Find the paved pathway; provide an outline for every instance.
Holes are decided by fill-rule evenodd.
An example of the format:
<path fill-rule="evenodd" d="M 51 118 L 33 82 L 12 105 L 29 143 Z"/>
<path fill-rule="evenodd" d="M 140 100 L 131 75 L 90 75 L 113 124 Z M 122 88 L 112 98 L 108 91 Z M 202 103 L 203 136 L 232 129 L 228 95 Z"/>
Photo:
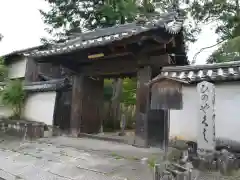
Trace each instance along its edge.
<path fill-rule="evenodd" d="M 141 164 L 141 159 L 146 158 L 159 158 L 162 156 L 162 152 L 157 148 L 150 148 L 146 149 L 138 148 L 128 145 L 96 140 L 81 138 L 60 137 L 45 139 L 30 142 L 14 139 L 16 138 L 4 137 L 0 133 L 0 180 L 152 180 L 153 178 L 152 169 L 146 164 Z M 216 180 L 216 175 L 213 173 L 201 173 L 201 178 L 198 180 Z M 221 177 L 220 180 L 236 180 L 240 179 L 240 176 Z"/>
<path fill-rule="evenodd" d="M 122 180 L 126 179 L 129 180 L 141 180 L 152 179 L 152 171 L 147 164 L 142 164 L 139 159 L 152 156 L 158 150 L 148 149 L 149 151 L 133 147 L 128 145 L 122 145 L 114 143 L 102 141 L 86 139 L 79 139 L 64 137 L 57 137 L 59 138 L 44 139 L 32 142 L 26 142 L 14 140 L 9 140 L 0 141 L 0 179 L 2 178 L 6 180 L 52 180 Z"/>

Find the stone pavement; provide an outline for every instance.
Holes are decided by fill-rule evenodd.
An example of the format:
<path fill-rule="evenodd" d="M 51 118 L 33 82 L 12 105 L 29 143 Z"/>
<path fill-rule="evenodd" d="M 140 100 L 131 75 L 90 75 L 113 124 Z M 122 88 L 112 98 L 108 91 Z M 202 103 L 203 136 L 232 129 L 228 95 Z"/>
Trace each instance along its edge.
<path fill-rule="evenodd" d="M 9 137 L 0 137 L 0 179 L 2 178 L 6 180 L 53 180 L 128 180 L 144 180 L 153 178 L 152 170 L 148 165 L 148 163 L 142 163 L 141 159 L 148 157 L 150 158 L 159 156 L 163 153 L 158 149 L 140 149 L 132 146 L 110 142 L 95 140 L 81 138 L 59 137 L 46 139 L 42 139 L 30 142 L 8 138 Z"/>
<path fill-rule="evenodd" d="M 106 154 L 110 154 L 114 153 L 129 159 L 139 159 L 139 160 L 143 158 L 157 158 L 162 157 L 163 153 L 162 149 L 156 148 L 141 148 L 135 147 L 131 145 L 123 144 L 115 142 L 109 141 L 105 141 L 93 139 L 85 138 L 72 138 L 61 136 L 54 138 L 43 139 L 39 140 L 39 142 L 43 142 L 58 145 L 56 146 L 72 147 L 78 149 L 95 152 L 96 153 Z"/>

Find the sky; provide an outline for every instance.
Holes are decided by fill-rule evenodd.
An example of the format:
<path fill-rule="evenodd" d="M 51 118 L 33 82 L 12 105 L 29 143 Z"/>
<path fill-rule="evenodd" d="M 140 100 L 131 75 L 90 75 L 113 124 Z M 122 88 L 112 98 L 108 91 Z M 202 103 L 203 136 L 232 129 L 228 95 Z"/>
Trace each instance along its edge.
<path fill-rule="evenodd" d="M 39 9 L 46 10 L 49 8 L 48 4 L 42 0 L 0 0 L 0 32 L 4 37 L 0 44 L 0 56 L 10 52 L 39 45 L 40 43 L 40 38 L 48 35 L 44 29 L 46 27 L 43 22 L 42 18 L 39 12 Z M 193 57 L 201 48 L 205 47 L 210 46 L 216 43 L 217 35 L 213 31 L 210 26 L 205 26 L 197 41 L 189 46 L 188 57 L 191 62 Z M 215 47 L 204 51 L 198 55 L 196 60 L 196 64 L 205 64 L 207 57 L 217 48 Z"/>

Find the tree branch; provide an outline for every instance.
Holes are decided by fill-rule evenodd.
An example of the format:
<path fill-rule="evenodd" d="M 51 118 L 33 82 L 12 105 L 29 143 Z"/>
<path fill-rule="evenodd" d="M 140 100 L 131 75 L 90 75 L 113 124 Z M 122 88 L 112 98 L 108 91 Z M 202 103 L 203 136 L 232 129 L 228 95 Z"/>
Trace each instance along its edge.
<path fill-rule="evenodd" d="M 191 64 L 195 64 L 196 63 L 196 59 L 199 54 L 203 51 L 207 49 L 212 48 L 224 42 L 225 41 L 227 40 L 223 40 L 213 45 L 199 49 L 201 50 L 197 52 L 194 56 Z"/>

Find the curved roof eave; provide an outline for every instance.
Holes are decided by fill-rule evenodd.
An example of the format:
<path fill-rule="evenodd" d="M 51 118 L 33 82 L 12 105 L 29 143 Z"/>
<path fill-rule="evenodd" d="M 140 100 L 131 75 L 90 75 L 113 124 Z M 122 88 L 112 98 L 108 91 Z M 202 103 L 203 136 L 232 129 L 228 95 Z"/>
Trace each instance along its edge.
<path fill-rule="evenodd" d="M 135 21 L 135 22 L 115 26 L 107 28 L 98 29 L 94 31 L 83 33 L 77 37 L 64 43 L 58 44 L 53 45 L 50 49 L 44 50 L 37 50 L 25 53 L 24 54 L 25 56 L 40 57 L 61 54 L 74 51 L 79 49 L 83 49 L 107 44 L 137 35 L 141 33 L 160 28 L 165 30 L 168 33 L 172 35 L 178 34 L 181 31 L 184 20 L 183 16 L 176 12 L 168 13 L 163 15 L 159 15 L 148 19 Z"/>

